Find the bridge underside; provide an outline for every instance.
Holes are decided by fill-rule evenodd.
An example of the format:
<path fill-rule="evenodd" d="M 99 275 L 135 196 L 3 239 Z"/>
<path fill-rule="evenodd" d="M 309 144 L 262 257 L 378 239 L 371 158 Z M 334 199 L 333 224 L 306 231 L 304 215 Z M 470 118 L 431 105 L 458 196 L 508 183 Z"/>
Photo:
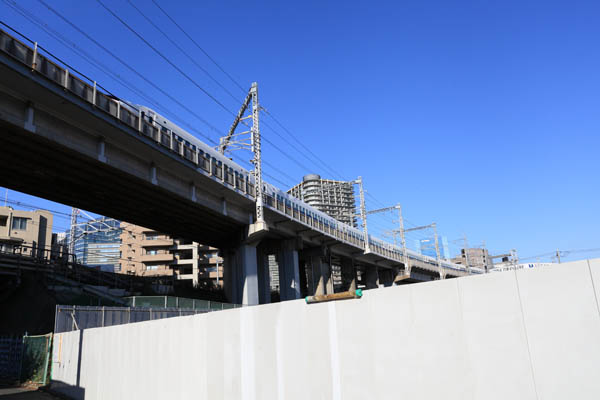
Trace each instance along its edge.
<path fill-rule="evenodd" d="M 0 121 L 0 127 L 2 146 L 2 165 L 0 169 L 0 185 L 15 190 L 112 217 L 183 237 L 193 239 L 209 245 L 221 247 L 240 231 L 242 225 L 229 220 L 223 216 L 200 207 L 194 203 L 174 196 L 162 188 L 119 171 L 105 164 L 81 155 L 28 132 L 21 128 Z"/>

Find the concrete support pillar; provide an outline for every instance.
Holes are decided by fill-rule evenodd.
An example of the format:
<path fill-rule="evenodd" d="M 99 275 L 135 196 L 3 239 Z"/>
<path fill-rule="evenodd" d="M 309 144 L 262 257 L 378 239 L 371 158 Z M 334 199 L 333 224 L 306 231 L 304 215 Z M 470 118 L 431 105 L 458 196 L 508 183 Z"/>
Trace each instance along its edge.
<path fill-rule="evenodd" d="M 332 294 L 334 293 L 333 282 L 331 274 L 331 268 L 330 263 L 328 258 L 320 256 L 312 256 L 313 275 L 316 280 L 316 285 L 314 295 Z"/>
<path fill-rule="evenodd" d="M 304 260 L 303 265 L 306 278 L 306 291 L 305 295 L 314 295 L 318 279 L 318 273 L 316 276 L 313 272 L 312 261 L 311 257 L 309 257 Z"/>
<path fill-rule="evenodd" d="M 380 283 L 384 285 L 386 287 L 392 286 L 394 281 L 394 275 L 392 270 L 390 269 L 383 269 L 379 271 L 379 277 Z"/>
<path fill-rule="evenodd" d="M 280 300 L 291 300 L 300 298 L 301 294 L 300 285 L 298 250 L 295 248 L 296 240 L 283 242 L 277 258 L 279 271 L 280 295 Z"/>
<path fill-rule="evenodd" d="M 446 271 L 444 269 L 440 269 L 439 272 L 439 279 L 445 279 L 446 277 Z"/>
<path fill-rule="evenodd" d="M 306 278 L 307 295 L 317 295 L 330 294 L 334 293 L 332 274 L 330 263 L 330 257 L 328 249 L 324 247 L 319 248 L 312 248 L 303 250 L 300 258 L 304 261 L 303 265 Z"/>
<path fill-rule="evenodd" d="M 357 289 L 357 285 L 356 281 L 357 281 L 356 269 L 354 264 L 354 260 L 350 258 L 342 258 L 341 266 L 342 286 L 342 291 L 354 291 Z"/>
<path fill-rule="evenodd" d="M 379 277 L 378 268 L 376 267 L 371 266 L 367 266 L 365 267 L 366 279 L 366 287 L 367 289 L 371 289 L 378 288 L 379 286 Z"/>
<path fill-rule="evenodd" d="M 192 242 L 193 246 L 192 247 L 192 260 L 193 258 L 192 267 L 192 279 L 193 287 L 195 288 L 199 286 L 199 256 L 198 252 L 199 244 L 198 242 Z"/>
<path fill-rule="evenodd" d="M 248 244 L 242 244 L 233 249 L 229 249 L 226 254 L 224 269 L 225 274 L 224 281 L 226 295 L 231 302 L 236 304 L 253 305 L 259 304 L 258 276 L 257 275 L 257 254 L 256 247 Z"/>
<path fill-rule="evenodd" d="M 263 248 L 258 247 L 257 250 L 257 275 L 258 279 L 259 301 L 260 304 L 266 304 L 271 302 L 271 283 L 269 267 L 268 256 Z"/>
<path fill-rule="evenodd" d="M 102 136 L 98 139 L 97 146 L 97 157 L 99 161 L 106 163 L 107 159 L 105 153 L 105 146 L 106 148 L 105 140 Z"/>
<path fill-rule="evenodd" d="M 36 127 L 34 123 L 34 111 L 33 104 L 28 102 L 27 107 L 25 113 L 26 119 L 24 125 L 24 129 L 25 129 L 33 133 L 37 132 L 36 131 Z"/>
<path fill-rule="evenodd" d="M 155 164 L 153 163 L 151 163 L 150 168 L 150 180 L 153 185 L 158 185 L 157 176 L 157 169 Z"/>
<path fill-rule="evenodd" d="M 331 269 L 328 260 L 319 255 L 311 255 L 307 260 L 305 267 L 307 274 L 308 295 L 319 295 L 330 294 L 334 292 L 333 287 L 333 282 L 331 276 Z"/>

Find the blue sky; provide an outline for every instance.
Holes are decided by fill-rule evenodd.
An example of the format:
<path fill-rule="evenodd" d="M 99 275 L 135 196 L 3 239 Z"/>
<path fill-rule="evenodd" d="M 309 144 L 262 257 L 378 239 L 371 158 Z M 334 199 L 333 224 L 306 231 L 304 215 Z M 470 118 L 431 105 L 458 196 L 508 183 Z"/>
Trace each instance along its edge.
<path fill-rule="evenodd" d="M 305 173 L 319 172 L 323 177 L 353 179 L 361 174 L 369 194 L 366 205 L 372 209 L 401 202 L 409 226 L 437 222 L 440 232 L 451 241 L 466 234 L 471 245 L 485 244 L 495 254 L 515 248 L 523 258 L 560 249 L 600 248 L 598 162 L 600 115 L 600 54 L 597 50 L 600 37 L 600 3 L 592 1 L 523 1 L 485 2 L 481 1 L 357 2 L 243 2 L 221 1 L 193 2 L 155 0 L 244 88 L 257 80 L 262 105 L 337 174 L 331 173 L 304 151 L 267 116 L 263 117 L 286 141 L 263 125 L 263 135 L 287 153 L 287 157 L 266 142 L 262 153 L 271 166 L 264 167 L 280 187 L 298 182 Z M 227 131 L 233 117 L 153 52 L 95 1 L 56 1 L 47 3 L 165 91 L 172 94 L 221 131 Z M 133 2 L 219 83 L 217 84 L 177 50 L 126 1 L 101 0 L 231 111 L 236 112 L 245 94 L 165 17 L 151 0 Z M 165 97 L 36 1 L 18 1 L 18 5 L 166 108 L 156 110 L 183 121 L 216 140 L 219 134 Z M 83 58 L 10 7 L 12 0 L 1 0 L 0 18 L 123 98 L 145 105 L 147 101 Z M 379 215 L 368 221 L 375 235 L 395 227 L 391 215 Z M 11 191 L 8 198 L 62 211 L 69 209 Z M 68 220 L 58 217 L 59 228 L 68 226 Z M 416 232 L 410 240 L 426 235 Z M 458 243 L 449 250 L 457 253 Z"/>

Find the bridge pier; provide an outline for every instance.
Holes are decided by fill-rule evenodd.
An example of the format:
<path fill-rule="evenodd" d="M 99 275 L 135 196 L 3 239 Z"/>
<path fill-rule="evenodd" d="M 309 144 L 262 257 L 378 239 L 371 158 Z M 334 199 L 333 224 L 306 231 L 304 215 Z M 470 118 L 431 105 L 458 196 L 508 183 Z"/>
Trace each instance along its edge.
<path fill-rule="evenodd" d="M 259 304 L 259 288 L 258 281 L 257 252 L 256 245 L 243 243 L 238 246 L 225 251 L 224 270 L 224 285 L 226 295 L 231 302 L 235 304 L 252 305 Z"/>
<path fill-rule="evenodd" d="M 277 258 L 279 273 L 279 277 L 280 297 L 281 301 L 297 299 L 301 297 L 300 285 L 299 262 L 299 257 L 296 242 L 294 239 L 281 242 L 279 250 L 277 254 Z"/>
<path fill-rule="evenodd" d="M 365 284 L 367 289 L 371 289 L 378 288 L 379 286 L 379 272 L 377 267 L 373 267 L 367 266 L 366 268 L 365 266 L 366 282 Z"/>
<path fill-rule="evenodd" d="M 302 257 L 304 263 L 307 279 L 307 291 L 308 295 L 316 295 L 333 294 L 334 292 L 330 259 L 328 248 L 313 248 L 304 251 Z"/>
<path fill-rule="evenodd" d="M 267 304 L 271 302 L 271 278 L 270 274 L 268 254 L 264 247 L 259 246 L 257 249 L 257 276 L 258 280 L 259 300 L 259 304 Z"/>
<path fill-rule="evenodd" d="M 342 286 L 341 291 L 355 291 L 357 288 L 357 277 L 355 264 L 353 259 L 344 257 L 341 261 L 341 268 Z"/>
<path fill-rule="evenodd" d="M 391 268 L 393 269 L 387 269 L 379 271 L 379 275 L 380 283 L 384 285 L 386 287 L 393 286 L 397 273 L 397 269 Z"/>

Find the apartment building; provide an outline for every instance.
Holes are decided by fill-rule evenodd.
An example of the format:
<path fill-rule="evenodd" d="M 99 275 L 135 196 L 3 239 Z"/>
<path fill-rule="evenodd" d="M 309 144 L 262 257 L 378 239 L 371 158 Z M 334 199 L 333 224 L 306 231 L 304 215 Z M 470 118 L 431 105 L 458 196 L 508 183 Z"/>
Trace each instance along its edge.
<path fill-rule="evenodd" d="M 339 221 L 355 227 L 357 226 L 356 217 L 356 209 L 353 183 L 349 182 L 326 179 L 321 179 L 320 175 L 314 174 L 310 174 L 303 177 L 303 181 L 297 185 L 288 190 L 288 193 L 334 218 Z"/>
<path fill-rule="evenodd" d="M 17 247 L 21 247 L 21 253 L 34 256 L 42 256 L 45 249 L 49 250 L 52 244 L 52 232 L 53 216 L 51 212 L 44 210 L 27 211 L 21 210 L 15 210 L 11 207 L 0 207 L 0 251 L 5 252 L 11 252 Z"/>
<path fill-rule="evenodd" d="M 122 222 L 120 226 L 122 230 L 120 237 L 121 261 L 120 273 L 144 276 L 172 276 L 178 280 L 190 280 L 194 287 L 211 285 L 222 286 L 223 268 L 223 260 L 218 255 L 217 249 L 194 242 L 172 237 L 153 230 L 129 223 Z"/>
<path fill-rule="evenodd" d="M 470 248 L 466 249 L 462 248 L 460 256 L 456 257 L 451 260 L 454 263 L 462 265 L 467 265 L 467 259 L 469 267 L 474 267 L 481 268 L 487 271 L 493 267 L 493 261 L 489 254 L 488 250 L 484 248 Z"/>

